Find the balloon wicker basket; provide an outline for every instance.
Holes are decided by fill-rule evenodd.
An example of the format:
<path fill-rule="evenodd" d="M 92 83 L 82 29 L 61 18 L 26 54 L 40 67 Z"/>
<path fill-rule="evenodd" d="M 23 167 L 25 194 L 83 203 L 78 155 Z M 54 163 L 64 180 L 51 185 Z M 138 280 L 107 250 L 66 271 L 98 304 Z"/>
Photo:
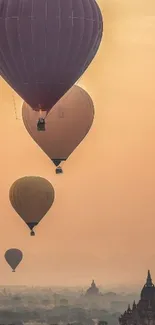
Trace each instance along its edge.
<path fill-rule="evenodd" d="M 62 168 L 59 166 L 58 166 L 55 171 L 57 175 L 58 174 L 62 174 L 63 172 Z"/>
<path fill-rule="evenodd" d="M 40 131 L 45 131 L 46 130 L 45 127 L 45 119 L 41 118 L 39 118 L 37 125 L 37 130 Z"/>
<path fill-rule="evenodd" d="M 31 236 L 35 236 L 35 233 L 32 229 L 30 233 Z"/>

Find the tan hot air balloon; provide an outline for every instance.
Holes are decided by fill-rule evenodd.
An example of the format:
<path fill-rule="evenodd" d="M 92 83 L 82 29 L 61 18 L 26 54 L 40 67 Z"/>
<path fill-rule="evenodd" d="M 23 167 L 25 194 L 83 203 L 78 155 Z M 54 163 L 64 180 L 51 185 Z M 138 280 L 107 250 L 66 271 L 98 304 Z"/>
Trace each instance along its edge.
<path fill-rule="evenodd" d="M 10 202 L 15 210 L 19 215 L 25 222 L 31 231 L 31 235 L 35 235 L 33 229 L 41 220 L 45 215 L 52 205 L 54 201 L 55 194 L 54 189 L 50 182 L 45 179 L 41 177 L 31 176 L 26 176 L 15 181 L 11 187 L 9 193 Z"/>
<path fill-rule="evenodd" d="M 12 269 L 12 272 L 15 272 L 16 267 L 18 266 L 21 261 L 23 257 L 23 254 L 19 249 L 13 248 L 9 249 L 5 252 L 4 258 L 5 256 L 5 259 Z"/>
<path fill-rule="evenodd" d="M 46 122 L 46 130 L 43 132 L 39 132 L 36 127 L 38 116 L 36 112 L 32 110 L 30 106 L 24 103 L 22 109 L 23 122 L 28 132 L 35 141 L 55 164 L 55 166 L 59 166 L 56 172 L 62 172 L 60 165 L 61 161 L 65 161 L 84 138 L 86 136 L 92 125 L 94 117 L 94 106 L 92 100 L 86 91 L 80 87 L 75 85 L 67 93 L 53 108 L 47 117 Z"/>

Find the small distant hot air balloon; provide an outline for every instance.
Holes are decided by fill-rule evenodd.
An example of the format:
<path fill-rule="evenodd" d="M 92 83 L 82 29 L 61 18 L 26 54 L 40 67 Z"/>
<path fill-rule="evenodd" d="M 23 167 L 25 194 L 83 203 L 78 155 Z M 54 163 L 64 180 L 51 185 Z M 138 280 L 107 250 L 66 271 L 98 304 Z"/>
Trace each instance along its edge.
<path fill-rule="evenodd" d="M 103 29 L 103 22 L 101 12 L 95 0 L 77 0 L 73 1 L 69 0 L 9 0 L 0 0 L 0 71 L 2 76 L 15 91 L 35 110 L 48 112 L 56 103 L 76 82 L 88 67 L 95 56 L 101 42 Z M 40 117 L 38 123 L 38 128 L 44 130 L 44 118 Z"/>
<path fill-rule="evenodd" d="M 31 231 L 31 236 L 35 235 L 33 228 L 38 225 L 38 224 L 48 211 L 52 205 L 54 201 L 54 195 L 55 197 L 54 189 L 50 182 L 45 179 L 41 177 L 31 176 L 26 176 L 15 181 L 11 187 L 9 193 L 10 202 L 15 210 L 24 221 L 27 225 Z"/>
<path fill-rule="evenodd" d="M 24 125 L 31 136 L 35 141 L 43 150 L 49 157 L 57 167 L 56 172 L 58 173 L 63 171 L 59 165 L 61 161 L 65 161 L 84 138 L 89 131 L 93 122 L 94 116 L 94 106 L 91 98 L 85 90 L 78 86 L 73 86 L 60 100 L 54 107 L 50 113 L 47 118 L 46 127 L 46 132 L 37 132 L 36 127 L 37 116 L 35 111 L 32 110 L 30 106 L 25 103 L 23 104 L 22 113 Z"/>
<path fill-rule="evenodd" d="M 12 248 L 6 251 L 4 256 L 7 262 L 12 269 L 12 272 L 15 272 L 15 270 L 21 261 L 23 257 L 23 253 L 18 249 L 14 248 Z"/>

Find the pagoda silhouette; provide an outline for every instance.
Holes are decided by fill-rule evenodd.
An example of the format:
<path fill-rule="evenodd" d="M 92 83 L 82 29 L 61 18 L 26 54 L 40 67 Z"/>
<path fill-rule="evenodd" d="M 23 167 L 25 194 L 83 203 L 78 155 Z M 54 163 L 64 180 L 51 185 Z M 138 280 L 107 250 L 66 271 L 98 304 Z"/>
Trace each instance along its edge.
<path fill-rule="evenodd" d="M 119 324 L 122 325 L 155 325 L 155 287 L 153 283 L 152 282 L 150 271 L 148 271 L 147 280 L 146 278 L 146 283 L 143 288 L 141 292 L 141 297 L 138 303 L 136 304 L 134 300 L 132 307 L 131 309 L 130 305 L 129 305 L 127 310 L 120 316 L 119 320 Z"/>
<path fill-rule="evenodd" d="M 98 287 L 96 285 L 94 280 L 92 280 L 91 286 L 88 288 L 85 294 L 86 296 L 95 295 L 100 295 L 100 293 Z"/>

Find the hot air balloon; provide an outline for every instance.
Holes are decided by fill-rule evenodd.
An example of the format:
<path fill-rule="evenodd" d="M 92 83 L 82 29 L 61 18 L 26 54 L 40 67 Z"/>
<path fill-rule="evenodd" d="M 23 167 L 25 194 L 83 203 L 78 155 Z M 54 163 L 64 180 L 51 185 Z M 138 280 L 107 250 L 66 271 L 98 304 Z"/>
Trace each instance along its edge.
<path fill-rule="evenodd" d="M 45 115 L 41 115 L 38 121 L 38 129 L 44 129 L 45 117 L 48 112 L 56 103 L 75 83 L 88 67 L 95 56 L 99 47 L 102 38 L 103 26 L 102 16 L 99 8 L 95 0 L 80 0 L 76 1 L 66 0 L 8 0 L 0 0 L 0 72 L 2 76 L 8 83 L 33 109 L 41 112 L 45 111 Z"/>
<path fill-rule="evenodd" d="M 56 166 L 59 166 L 56 170 L 57 173 L 62 172 L 60 165 L 61 161 L 65 161 L 73 151 L 79 144 L 84 138 L 88 132 L 93 122 L 94 116 L 94 108 L 93 103 L 90 97 L 87 92 L 78 86 L 73 86 L 60 100 L 54 107 L 50 113 L 47 118 L 46 125 L 46 132 L 40 133 L 36 130 L 37 113 L 31 109 L 31 107 L 24 103 L 22 109 L 23 122 L 28 132 L 35 141 L 43 150 L 46 153 Z"/>
<path fill-rule="evenodd" d="M 23 253 L 18 249 L 14 248 L 12 248 L 6 251 L 4 256 L 7 262 L 12 269 L 12 272 L 15 272 L 16 267 L 18 266 L 21 261 L 23 257 Z"/>
<path fill-rule="evenodd" d="M 38 224 L 51 207 L 54 201 L 54 189 L 50 182 L 45 179 L 41 177 L 30 176 L 26 176 L 15 181 L 11 187 L 9 193 L 10 202 L 15 210 L 19 215 L 25 222 L 31 231 L 30 233 L 33 237 L 35 234 L 33 228 L 38 225 Z"/>

